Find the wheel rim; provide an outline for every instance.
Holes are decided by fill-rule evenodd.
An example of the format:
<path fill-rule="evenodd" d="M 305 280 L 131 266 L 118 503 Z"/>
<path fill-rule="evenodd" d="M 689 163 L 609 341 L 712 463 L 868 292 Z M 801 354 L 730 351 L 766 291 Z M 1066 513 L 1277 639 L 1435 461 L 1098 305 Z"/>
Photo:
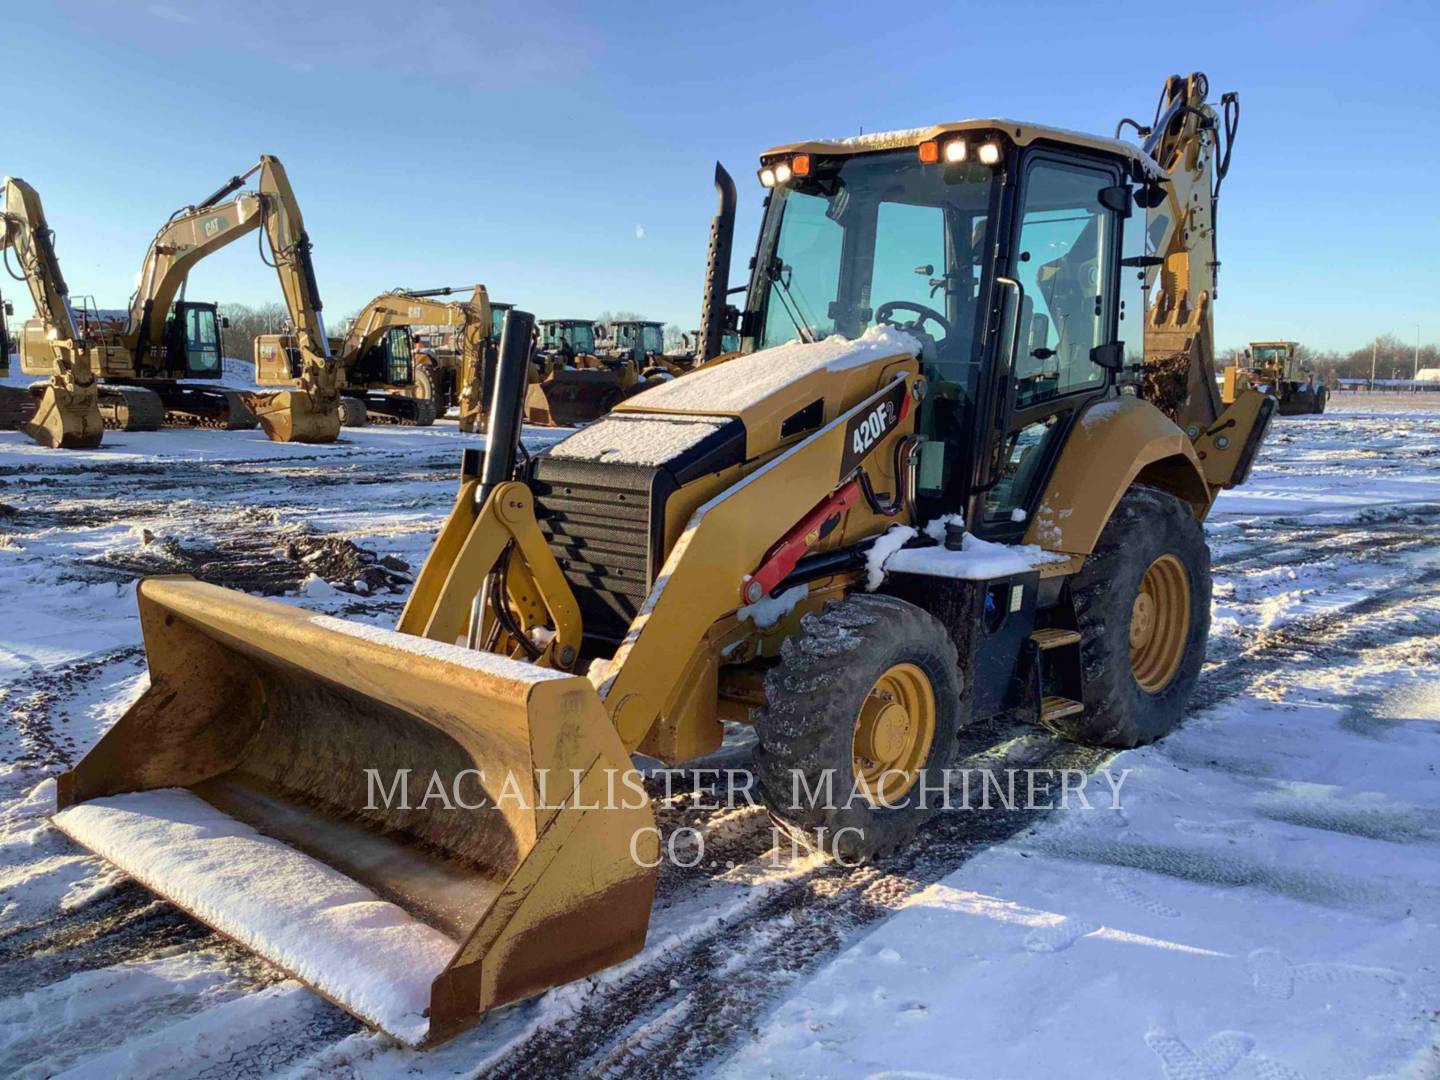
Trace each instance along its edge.
<path fill-rule="evenodd" d="M 852 744 L 853 770 L 858 789 L 874 803 L 893 801 L 905 795 L 916 783 L 933 744 L 937 720 L 937 710 L 933 687 L 922 669 L 910 662 L 890 666 L 873 684 L 858 712 Z"/>
<path fill-rule="evenodd" d="M 1170 683 L 1179 667 L 1184 654 L 1189 625 L 1190 605 L 1189 579 L 1182 562 L 1173 554 L 1165 554 L 1156 559 L 1146 570 L 1132 605 L 1129 635 L 1132 671 L 1138 684 L 1148 693 L 1157 693 Z"/>

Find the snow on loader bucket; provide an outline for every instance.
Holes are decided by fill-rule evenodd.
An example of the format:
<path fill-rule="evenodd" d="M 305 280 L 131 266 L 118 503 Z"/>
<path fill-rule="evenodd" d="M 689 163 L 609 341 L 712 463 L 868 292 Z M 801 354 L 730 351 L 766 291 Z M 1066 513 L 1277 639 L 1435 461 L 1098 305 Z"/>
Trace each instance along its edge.
<path fill-rule="evenodd" d="M 166 898 L 295 975 L 345 1009 L 412 1046 L 432 1043 L 461 1031 L 485 1011 L 617 963 L 641 950 L 656 882 L 658 839 L 647 798 L 628 776 L 630 758 L 589 679 L 453 644 L 328 617 L 180 577 L 145 579 L 138 592 L 151 686 L 58 786 L 56 826 Z M 529 329 L 510 351 L 522 380 L 510 397 L 517 425 Z"/>

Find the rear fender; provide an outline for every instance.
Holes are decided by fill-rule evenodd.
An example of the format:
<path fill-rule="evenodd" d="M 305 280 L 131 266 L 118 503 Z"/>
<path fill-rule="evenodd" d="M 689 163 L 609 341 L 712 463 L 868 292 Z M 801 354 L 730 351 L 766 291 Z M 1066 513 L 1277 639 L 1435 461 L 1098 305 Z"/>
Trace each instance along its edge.
<path fill-rule="evenodd" d="M 1128 395 L 1095 404 L 1081 414 L 1065 446 L 1023 540 L 1046 550 L 1081 556 L 1090 554 L 1121 495 L 1135 482 L 1160 488 L 1187 502 L 1199 518 L 1207 513 L 1211 497 L 1202 464 L 1191 441 L 1175 423 L 1147 401 Z"/>

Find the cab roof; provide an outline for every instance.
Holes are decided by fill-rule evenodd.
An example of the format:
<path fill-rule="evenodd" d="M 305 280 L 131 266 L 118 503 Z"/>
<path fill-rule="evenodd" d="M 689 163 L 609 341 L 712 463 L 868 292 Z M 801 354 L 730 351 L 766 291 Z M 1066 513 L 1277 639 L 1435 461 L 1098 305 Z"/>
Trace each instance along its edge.
<path fill-rule="evenodd" d="M 1126 141 L 1003 118 L 954 120 L 925 127 L 871 133 L 831 140 L 813 140 L 775 146 L 761 155 L 761 162 L 798 153 L 808 153 L 820 156 L 840 156 L 917 146 L 921 143 L 957 133 L 976 131 L 996 132 L 1023 146 L 1039 140 L 1071 145 L 1115 155 L 1136 163 L 1149 174 L 1159 177 L 1164 173 L 1155 161 L 1140 148 Z"/>

